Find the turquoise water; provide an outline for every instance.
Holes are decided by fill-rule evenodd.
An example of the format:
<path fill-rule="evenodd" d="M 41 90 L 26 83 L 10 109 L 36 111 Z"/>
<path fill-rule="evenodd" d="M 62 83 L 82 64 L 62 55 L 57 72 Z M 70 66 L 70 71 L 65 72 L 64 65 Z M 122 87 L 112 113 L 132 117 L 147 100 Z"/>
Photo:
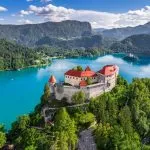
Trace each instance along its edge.
<path fill-rule="evenodd" d="M 37 105 L 40 101 L 40 97 L 43 91 L 43 88 L 45 84 L 48 80 L 50 75 L 52 74 L 56 76 L 58 82 L 59 81 L 63 81 L 63 76 L 64 72 L 73 67 L 77 65 L 82 65 L 83 67 L 90 66 L 93 70 L 98 71 L 103 66 L 107 64 L 117 64 L 120 68 L 120 75 L 121 75 L 130 82 L 131 82 L 134 77 L 150 77 L 150 57 L 144 57 L 142 56 L 140 60 L 136 64 L 128 63 L 119 58 L 123 56 L 118 54 L 116 55 L 108 55 L 101 57 L 90 59 L 85 58 L 69 59 L 57 59 L 53 60 L 53 62 L 51 66 L 44 68 L 32 68 L 26 69 L 19 71 L 10 71 L 0 72 L 0 123 L 3 123 L 7 129 L 9 129 L 11 125 L 11 123 L 15 120 L 17 116 L 32 112 L 34 109 L 35 105 Z"/>

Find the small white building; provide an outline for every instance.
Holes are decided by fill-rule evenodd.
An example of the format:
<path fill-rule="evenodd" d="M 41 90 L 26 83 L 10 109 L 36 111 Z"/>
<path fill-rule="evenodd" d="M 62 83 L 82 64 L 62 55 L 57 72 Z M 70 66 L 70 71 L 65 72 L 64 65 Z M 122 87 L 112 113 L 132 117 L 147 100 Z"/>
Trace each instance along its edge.
<path fill-rule="evenodd" d="M 50 90 L 53 95 L 54 93 L 55 98 L 58 100 L 62 100 L 63 98 L 67 99 L 68 102 L 71 102 L 71 99 L 73 95 L 77 92 L 82 91 L 85 93 L 87 99 L 93 98 L 98 96 L 105 92 L 107 92 L 111 90 L 115 87 L 119 71 L 119 67 L 115 65 L 108 65 L 106 66 L 105 66 L 100 70 L 96 72 L 92 71 L 88 66 L 84 71 L 80 71 L 76 69 L 72 69 L 66 72 L 65 75 L 64 83 L 63 84 L 57 83 L 55 78 L 53 75 L 49 80 Z M 90 81 L 90 86 L 88 83 L 88 78 Z"/>

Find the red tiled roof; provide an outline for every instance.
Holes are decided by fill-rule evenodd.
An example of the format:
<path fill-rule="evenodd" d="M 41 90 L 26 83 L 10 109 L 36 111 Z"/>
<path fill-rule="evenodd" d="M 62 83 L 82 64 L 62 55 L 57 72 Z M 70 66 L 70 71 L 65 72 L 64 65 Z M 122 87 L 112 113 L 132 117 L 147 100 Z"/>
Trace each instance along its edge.
<path fill-rule="evenodd" d="M 49 80 L 50 83 L 56 83 L 56 80 L 54 76 L 52 75 Z"/>
<path fill-rule="evenodd" d="M 93 71 L 82 71 L 74 70 L 70 70 L 66 72 L 65 75 L 67 75 L 77 77 L 92 77 L 96 75 L 97 74 Z"/>
<path fill-rule="evenodd" d="M 116 66 L 114 65 L 109 65 L 105 66 L 98 72 L 106 76 L 114 74 L 117 70 Z"/>
<path fill-rule="evenodd" d="M 84 80 L 80 82 L 79 85 L 82 86 L 87 86 L 87 82 Z"/>
<path fill-rule="evenodd" d="M 91 71 L 90 67 L 88 65 L 85 70 L 86 71 Z"/>

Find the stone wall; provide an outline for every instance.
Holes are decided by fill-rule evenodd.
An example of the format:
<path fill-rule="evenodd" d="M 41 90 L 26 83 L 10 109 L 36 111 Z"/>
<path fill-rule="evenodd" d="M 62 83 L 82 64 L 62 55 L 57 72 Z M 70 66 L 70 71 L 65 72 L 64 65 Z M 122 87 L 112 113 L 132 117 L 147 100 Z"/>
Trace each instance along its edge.
<path fill-rule="evenodd" d="M 98 83 L 96 84 L 90 85 L 86 87 L 80 88 L 72 86 L 66 86 L 58 84 L 55 85 L 55 98 L 58 100 L 62 100 L 63 98 L 67 99 L 67 101 L 71 103 L 71 99 L 73 95 L 77 92 L 82 91 L 85 93 L 87 99 L 89 99 L 93 97 L 94 98 L 98 96 L 107 91 L 107 87 L 108 88 L 106 84 L 102 83 Z"/>

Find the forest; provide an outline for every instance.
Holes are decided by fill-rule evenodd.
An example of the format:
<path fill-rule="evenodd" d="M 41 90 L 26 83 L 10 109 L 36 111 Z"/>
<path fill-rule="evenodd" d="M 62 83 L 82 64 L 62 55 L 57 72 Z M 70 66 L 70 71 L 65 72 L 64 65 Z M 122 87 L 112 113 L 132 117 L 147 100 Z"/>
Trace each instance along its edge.
<path fill-rule="evenodd" d="M 51 63 L 51 57 L 75 57 L 92 57 L 102 55 L 110 52 L 109 50 L 99 49 L 100 48 L 84 49 L 66 49 L 55 47 L 46 46 L 30 48 L 19 45 L 15 43 L 9 42 L 4 39 L 1 39 L 0 42 L 0 70 L 15 70 L 33 66 L 38 66 L 47 65 Z"/>
<path fill-rule="evenodd" d="M 45 59 L 46 57 L 44 53 L 38 52 L 36 50 L 29 48 L 21 46 L 15 43 L 9 42 L 4 39 L 1 39 L 0 42 L 0 70 L 14 70 L 19 69 L 36 65 L 38 66 L 41 65 L 48 63 L 49 63 L 47 59 Z"/>
<path fill-rule="evenodd" d="M 45 123 L 43 118 L 41 115 L 41 107 L 48 105 L 53 101 L 50 97 L 50 93 L 48 85 L 46 83 L 43 94 L 41 97 L 41 103 L 36 106 L 34 112 L 28 115 L 20 116 L 12 125 L 11 130 L 6 133 L 3 126 L 0 127 L 0 147 L 6 146 L 8 144 L 13 144 L 17 150 L 73 150 L 78 149 L 79 133 L 84 130 L 90 127 L 92 128 L 93 136 L 98 149 L 107 150 L 150 150 L 150 79 L 146 78 L 141 79 L 135 78 L 130 85 L 127 81 L 120 77 L 118 77 L 117 86 L 110 92 L 102 95 L 96 98 L 90 100 L 88 104 L 80 107 L 71 108 L 67 107 L 62 107 L 58 109 L 53 119 L 49 123 Z M 84 95 L 80 93 L 77 97 L 83 101 L 76 101 L 81 104 L 85 102 Z M 74 97 L 74 103 L 76 100 Z"/>

